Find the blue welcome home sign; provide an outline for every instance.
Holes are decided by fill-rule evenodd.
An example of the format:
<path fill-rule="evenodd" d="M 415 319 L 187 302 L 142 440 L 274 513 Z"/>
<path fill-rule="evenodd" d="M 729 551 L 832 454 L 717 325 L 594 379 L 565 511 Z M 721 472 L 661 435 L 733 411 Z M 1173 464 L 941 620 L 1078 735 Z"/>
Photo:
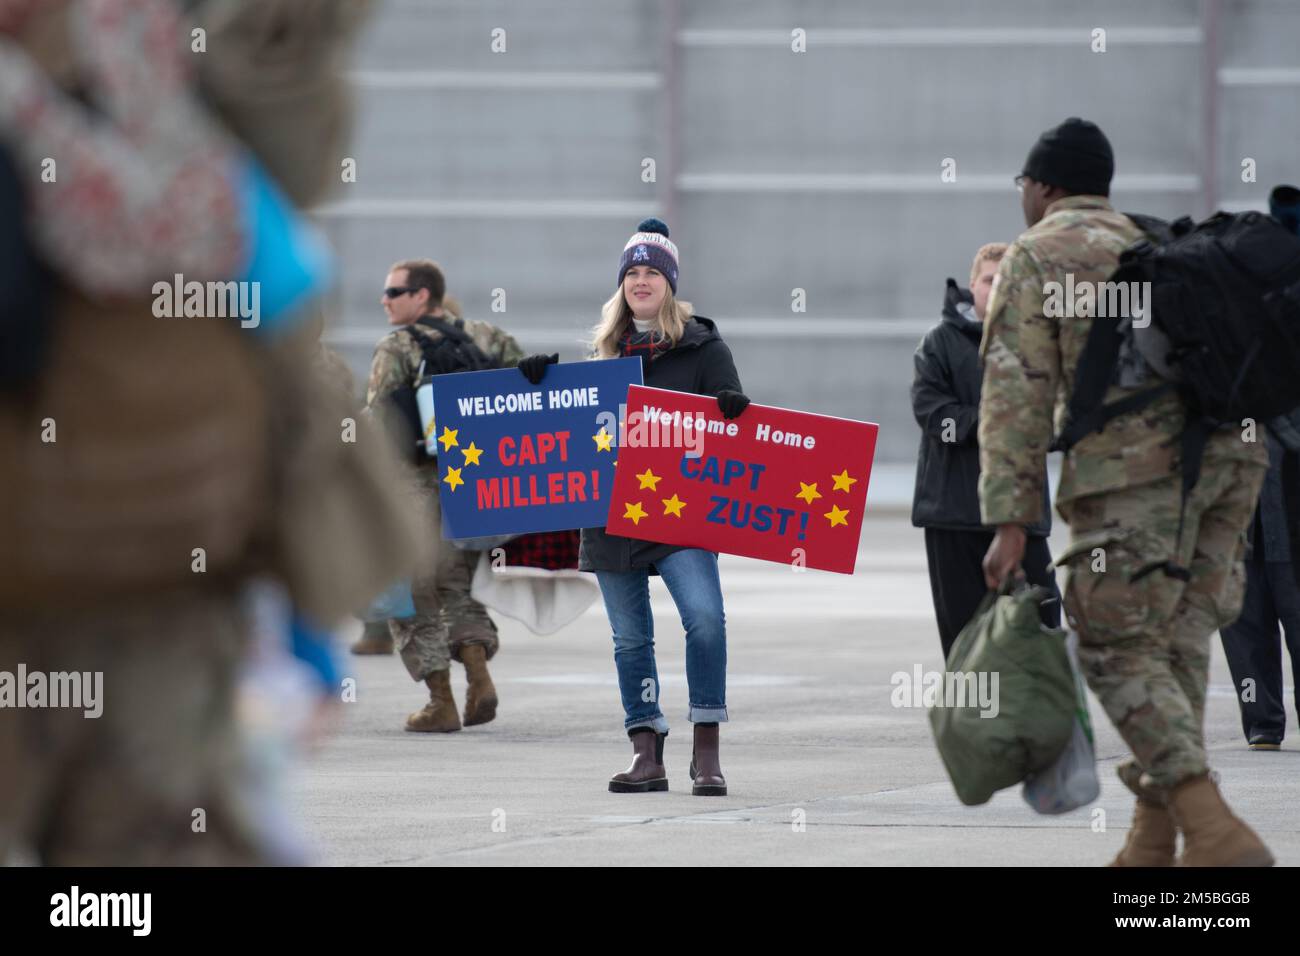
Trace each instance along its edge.
<path fill-rule="evenodd" d="M 441 503 L 445 537 L 459 538 L 573 529 L 606 525 L 618 443 L 620 412 L 630 385 L 642 383 L 642 365 L 638 357 L 550 365 L 540 385 L 534 386 L 515 368 L 439 375 L 432 379 Z"/>

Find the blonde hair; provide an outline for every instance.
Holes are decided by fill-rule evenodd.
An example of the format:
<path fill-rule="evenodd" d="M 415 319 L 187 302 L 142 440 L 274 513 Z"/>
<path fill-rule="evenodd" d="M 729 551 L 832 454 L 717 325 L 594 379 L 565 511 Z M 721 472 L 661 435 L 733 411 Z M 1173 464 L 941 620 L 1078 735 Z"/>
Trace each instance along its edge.
<path fill-rule="evenodd" d="M 1001 242 L 993 242 L 982 245 L 975 255 L 971 268 L 970 279 L 970 285 L 974 285 L 982 263 L 986 261 L 1000 262 L 1009 247 L 1007 243 Z"/>
<path fill-rule="evenodd" d="M 593 356 L 600 359 L 615 357 L 620 354 L 620 341 L 632 323 L 633 314 L 620 284 L 611 298 L 602 306 L 600 323 L 594 328 L 591 345 Z M 676 345 L 683 336 L 686 324 L 694 314 L 691 303 L 677 300 L 669 286 L 657 317 L 660 336 L 655 341 L 668 340 L 671 347 Z"/>

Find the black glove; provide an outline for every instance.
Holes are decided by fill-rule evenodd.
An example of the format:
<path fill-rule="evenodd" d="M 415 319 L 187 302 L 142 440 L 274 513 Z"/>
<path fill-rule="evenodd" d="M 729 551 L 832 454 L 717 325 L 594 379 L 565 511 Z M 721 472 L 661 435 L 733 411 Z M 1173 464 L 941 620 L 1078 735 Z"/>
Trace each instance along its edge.
<path fill-rule="evenodd" d="M 539 385 L 545 375 L 547 365 L 557 363 L 559 359 L 558 352 L 550 355 L 537 354 L 526 357 L 518 362 L 518 368 L 532 385 Z"/>
<path fill-rule="evenodd" d="M 723 390 L 717 396 L 718 405 L 725 419 L 733 419 L 739 416 L 750 404 L 750 399 L 741 392 L 730 390 Z"/>

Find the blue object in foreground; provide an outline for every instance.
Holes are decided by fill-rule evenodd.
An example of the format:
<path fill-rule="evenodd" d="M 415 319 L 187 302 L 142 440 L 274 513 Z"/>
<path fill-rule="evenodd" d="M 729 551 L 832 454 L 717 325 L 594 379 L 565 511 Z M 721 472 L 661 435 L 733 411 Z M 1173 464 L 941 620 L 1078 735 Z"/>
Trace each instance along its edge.
<path fill-rule="evenodd" d="M 291 648 L 293 655 L 310 667 L 325 692 L 331 692 L 339 686 L 340 672 L 334 654 L 333 637 L 330 632 L 314 625 L 301 615 L 296 613 L 292 616 L 291 631 Z"/>
<path fill-rule="evenodd" d="M 410 580 L 403 579 L 395 582 L 371 601 L 367 608 L 360 612 L 358 616 L 366 623 L 396 619 L 407 619 L 415 616 L 416 610 L 414 605 Z"/>
<path fill-rule="evenodd" d="M 286 321 L 301 316 L 301 307 L 327 288 L 333 269 L 333 257 L 321 235 L 297 210 L 254 158 L 247 156 L 238 177 L 243 219 L 249 231 L 250 257 L 240 281 L 248 283 L 257 291 L 258 321 L 250 326 L 264 333 L 276 334 L 293 324 Z"/>

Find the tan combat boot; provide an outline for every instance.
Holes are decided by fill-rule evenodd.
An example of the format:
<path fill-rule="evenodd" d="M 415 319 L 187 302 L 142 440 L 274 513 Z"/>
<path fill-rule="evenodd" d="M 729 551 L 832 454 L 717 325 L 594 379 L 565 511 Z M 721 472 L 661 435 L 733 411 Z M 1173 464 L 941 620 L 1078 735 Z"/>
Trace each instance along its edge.
<path fill-rule="evenodd" d="M 1161 791 L 1142 780 L 1142 769 L 1132 758 L 1119 764 L 1116 769 L 1118 777 L 1137 797 L 1132 824 L 1123 847 L 1109 867 L 1168 867 L 1174 865 L 1176 850 L 1176 828 Z"/>
<path fill-rule="evenodd" d="M 1169 867 L 1174 865 L 1176 848 L 1176 828 L 1172 817 L 1165 806 L 1139 797 L 1136 803 L 1132 825 L 1122 849 L 1109 866 L 1114 867 Z"/>
<path fill-rule="evenodd" d="M 1186 781 L 1172 790 L 1169 797 L 1169 804 L 1176 826 L 1184 833 L 1184 850 L 1178 865 L 1185 866 L 1260 867 L 1273 865 L 1275 861 L 1271 853 L 1250 827 L 1233 815 L 1210 776 L 1205 774 Z"/>
<path fill-rule="evenodd" d="M 365 622 L 363 634 L 350 648 L 352 654 L 359 655 L 383 655 L 392 654 L 394 650 L 394 642 L 387 621 Z"/>
<path fill-rule="evenodd" d="M 487 668 L 486 650 L 480 645 L 468 645 L 461 649 L 461 660 L 466 670 L 468 682 L 464 719 L 464 726 L 470 726 L 490 722 L 495 718 L 498 701 L 497 693 Z"/>
<path fill-rule="evenodd" d="M 430 701 L 420 710 L 410 715 L 406 722 L 405 730 L 416 732 L 452 732 L 461 730 L 461 724 L 450 686 L 450 670 L 442 670 L 431 673 L 425 681 L 430 691 Z"/>

